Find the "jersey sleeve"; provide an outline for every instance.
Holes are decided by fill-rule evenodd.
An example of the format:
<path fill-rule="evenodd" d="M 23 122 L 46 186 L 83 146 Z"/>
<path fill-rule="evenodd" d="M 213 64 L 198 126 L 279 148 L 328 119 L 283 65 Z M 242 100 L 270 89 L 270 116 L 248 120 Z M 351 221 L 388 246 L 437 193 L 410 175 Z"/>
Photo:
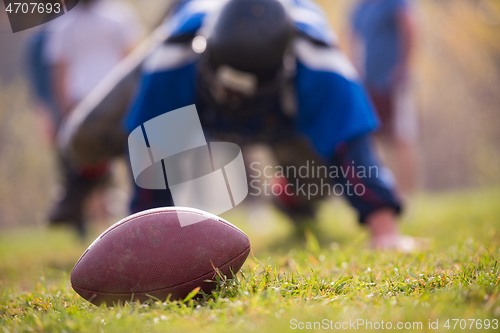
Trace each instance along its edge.
<path fill-rule="evenodd" d="M 135 100 L 132 101 L 126 120 L 125 126 L 127 131 L 130 132 L 147 121 L 164 113 L 195 103 L 195 66 L 197 59 L 189 42 L 187 45 L 166 43 L 162 45 L 151 54 L 144 64 L 141 80 Z"/>
<path fill-rule="evenodd" d="M 320 155 L 327 160 L 331 159 L 337 145 L 342 142 L 346 142 L 369 133 L 377 128 L 379 122 L 363 86 L 354 67 L 341 50 L 334 46 L 321 46 L 304 39 L 298 39 L 295 44 L 295 50 L 297 58 L 296 88 L 298 103 L 298 110 L 296 120 L 296 128 L 309 139 Z"/>

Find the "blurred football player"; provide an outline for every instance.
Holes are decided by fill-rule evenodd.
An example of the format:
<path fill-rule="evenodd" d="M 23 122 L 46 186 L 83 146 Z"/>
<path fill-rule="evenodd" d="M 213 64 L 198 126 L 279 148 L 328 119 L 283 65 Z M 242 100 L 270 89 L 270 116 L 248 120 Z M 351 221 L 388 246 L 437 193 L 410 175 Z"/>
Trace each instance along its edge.
<path fill-rule="evenodd" d="M 143 31 L 134 13 L 125 4 L 109 0 L 81 0 L 77 6 L 61 18 L 49 23 L 50 27 L 46 42 L 43 48 L 44 58 L 50 69 L 51 88 L 55 106 L 60 113 L 57 120 L 68 116 L 74 105 L 80 102 L 137 43 Z M 66 223 L 75 226 L 80 235 L 84 235 L 85 231 L 84 203 L 94 191 L 109 178 L 109 166 L 107 162 L 96 166 L 75 166 L 65 155 L 60 156 L 63 178 L 63 193 L 54 205 L 49 213 L 49 223 L 54 224 Z M 96 200 L 101 211 L 105 210 L 102 196 Z"/>
<path fill-rule="evenodd" d="M 415 186 L 415 154 L 414 147 L 418 129 L 414 105 L 411 94 L 411 60 L 414 52 L 415 34 L 416 29 L 413 16 L 412 0 L 361 0 L 356 6 L 351 22 L 353 34 L 352 45 L 352 53 L 356 66 L 360 70 L 363 81 L 369 92 L 381 122 L 381 126 L 376 135 L 383 147 L 388 148 L 388 152 L 393 155 L 396 177 L 403 193 L 407 194 L 411 193 Z"/>
<path fill-rule="evenodd" d="M 338 46 L 337 37 L 330 28 L 326 16 L 316 4 L 307 0 L 222 0 L 218 1 L 184 0 L 178 5 L 174 16 L 166 22 L 164 28 L 170 36 L 149 58 L 144 65 L 140 88 L 125 121 L 129 132 L 151 119 L 172 110 L 195 104 L 207 137 L 212 140 L 230 141 L 242 146 L 255 143 L 265 143 L 272 148 L 280 165 L 284 167 L 323 165 L 332 170 L 341 170 L 328 180 L 341 186 L 348 201 L 358 212 L 359 222 L 369 228 L 374 248 L 401 248 L 405 246 L 396 219 L 401 210 L 401 204 L 390 174 L 379 162 L 372 149 L 371 134 L 378 126 L 378 121 L 356 71 Z M 299 228 L 313 218 L 318 201 L 328 193 L 312 196 L 308 193 L 298 191 L 278 196 L 275 200 L 278 206 L 289 215 Z M 135 193 L 131 206 L 133 212 L 173 204 L 169 190 L 147 190 L 135 186 Z M 285 179 L 277 177 L 274 185 L 299 184 L 319 183 L 319 177 L 303 177 L 291 174 Z M 357 171 L 371 168 L 379 171 L 370 177 Z"/>

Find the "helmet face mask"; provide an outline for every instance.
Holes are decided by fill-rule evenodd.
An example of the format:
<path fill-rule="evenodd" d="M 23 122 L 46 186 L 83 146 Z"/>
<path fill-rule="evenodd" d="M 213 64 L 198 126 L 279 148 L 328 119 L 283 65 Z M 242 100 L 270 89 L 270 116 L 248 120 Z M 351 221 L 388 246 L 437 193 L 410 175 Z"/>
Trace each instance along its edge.
<path fill-rule="evenodd" d="M 207 41 L 206 51 L 203 53 L 200 65 L 205 80 L 210 86 L 210 90 L 216 102 L 236 108 L 247 100 L 265 92 L 276 86 L 276 81 L 283 76 L 283 59 L 292 39 L 293 29 L 290 18 L 279 0 L 230 0 L 223 8 Z"/>
<path fill-rule="evenodd" d="M 215 75 L 216 81 L 223 87 L 246 96 L 250 97 L 254 95 L 257 89 L 258 79 L 255 74 L 239 71 L 227 65 L 222 65 L 217 68 Z"/>
<path fill-rule="evenodd" d="M 259 80 L 258 76 L 252 73 L 239 71 L 227 65 L 222 65 L 214 69 L 207 61 L 202 59 L 199 65 L 198 70 L 202 84 L 206 85 L 210 93 L 214 99 L 219 105 L 227 107 L 233 110 L 239 109 L 255 99 L 264 98 L 278 94 L 283 83 L 289 75 L 282 66 L 275 72 L 273 77 L 265 81 Z"/>

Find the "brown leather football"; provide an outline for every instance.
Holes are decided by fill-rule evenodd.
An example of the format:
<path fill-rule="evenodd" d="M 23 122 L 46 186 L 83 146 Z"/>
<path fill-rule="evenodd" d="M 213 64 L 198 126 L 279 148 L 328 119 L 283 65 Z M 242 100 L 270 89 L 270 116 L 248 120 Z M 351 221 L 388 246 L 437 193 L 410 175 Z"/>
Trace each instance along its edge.
<path fill-rule="evenodd" d="M 221 218 L 203 211 L 190 208 L 170 207 L 149 210 L 132 215 L 116 223 L 100 235 L 83 254 L 75 266 L 71 274 L 71 283 L 74 290 L 85 299 L 97 305 L 105 303 L 109 306 L 126 301 L 168 300 L 182 300 L 197 287 L 209 294 L 216 287 L 214 266 L 224 275 L 231 277 L 239 271 L 250 251 L 250 244 L 247 235 L 230 223 Z"/>

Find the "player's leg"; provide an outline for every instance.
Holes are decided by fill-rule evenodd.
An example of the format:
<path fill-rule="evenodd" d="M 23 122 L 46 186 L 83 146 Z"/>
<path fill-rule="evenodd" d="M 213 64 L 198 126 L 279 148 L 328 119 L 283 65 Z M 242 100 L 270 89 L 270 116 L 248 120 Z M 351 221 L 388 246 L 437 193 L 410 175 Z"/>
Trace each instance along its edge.
<path fill-rule="evenodd" d="M 173 199 L 171 193 L 169 189 L 157 190 L 146 189 L 140 187 L 136 184 L 131 168 L 129 171 L 132 191 L 132 196 L 129 205 L 129 210 L 131 214 L 150 209 L 163 207 L 174 206 Z M 126 155 L 127 160 L 129 160 L 129 154 Z"/>
<path fill-rule="evenodd" d="M 164 190 L 153 190 L 141 188 L 137 186 L 132 179 L 133 195 L 130 204 L 130 210 L 131 214 L 132 214 L 149 209 L 172 206 L 174 206 L 171 194 L 168 189 Z"/>
<path fill-rule="evenodd" d="M 416 105 L 411 92 L 410 84 L 405 82 L 398 85 L 394 90 L 393 98 L 394 118 L 394 136 L 394 142 L 396 143 L 395 152 L 397 163 L 397 177 L 399 186 L 403 194 L 411 194 L 416 189 L 417 183 L 417 162 L 416 144 L 418 137 L 418 123 L 416 111 Z"/>
<path fill-rule="evenodd" d="M 84 237 L 86 233 L 84 210 L 85 201 L 95 189 L 106 184 L 109 180 L 111 176 L 107 164 L 93 167 L 89 167 L 77 169 L 68 161 L 64 157 L 60 157 L 60 161 L 63 178 L 63 192 L 61 196 L 52 207 L 49 213 L 49 221 L 50 225 L 65 224 L 73 225 L 80 237 Z"/>
<path fill-rule="evenodd" d="M 407 83 L 401 83 L 396 87 L 388 91 L 381 92 L 371 89 L 369 91 L 376 110 L 381 121 L 381 126 L 375 136 L 385 164 L 395 173 L 399 188 L 405 194 L 410 194 L 415 189 L 416 181 L 416 160 L 414 143 L 417 135 L 417 123 L 415 113 L 415 107 Z"/>
<path fill-rule="evenodd" d="M 273 198 L 275 205 L 289 217 L 295 225 L 297 233 L 302 234 L 305 229 L 309 229 L 314 227 L 316 216 L 316 210 L 319 203 L 327 194 L 323 189 L 321 182 L 321 177 L 312 173 L 312 169 L 316 169 L 324 164 L 323 163 L 307 141 L 299 136 L 296 136 L 288 140 L 273 144 L 272 148 L 279 166 L 284 170 L 284 177 L 273 179 L 273 186 L 277 186 L 281 189 L 275 192 L 281 193 Z"/>

